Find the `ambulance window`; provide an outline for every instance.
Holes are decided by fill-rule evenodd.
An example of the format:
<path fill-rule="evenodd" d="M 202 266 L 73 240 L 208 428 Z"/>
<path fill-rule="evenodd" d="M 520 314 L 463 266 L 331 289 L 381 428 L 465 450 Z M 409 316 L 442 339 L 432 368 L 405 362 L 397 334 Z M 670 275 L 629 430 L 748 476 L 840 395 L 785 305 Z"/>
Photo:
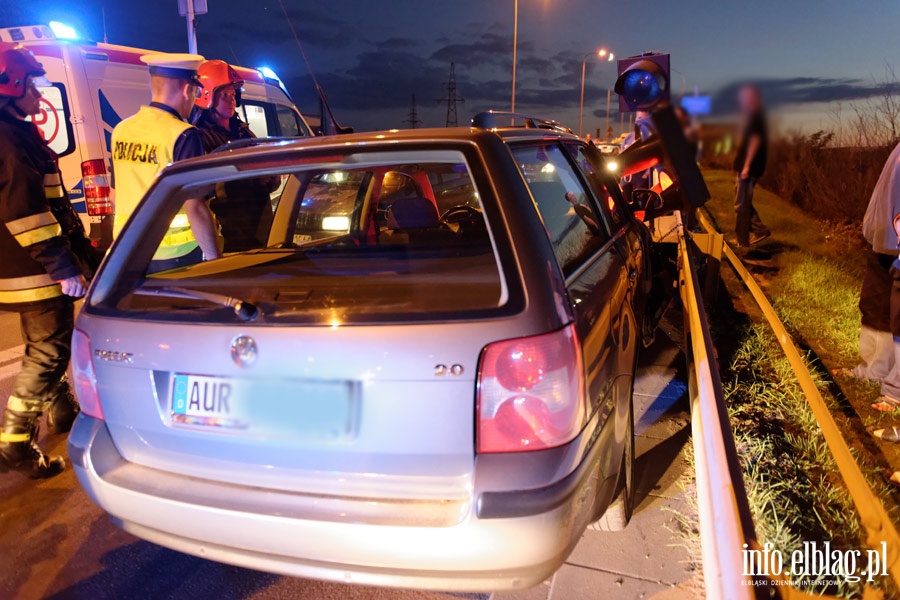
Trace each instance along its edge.
<path fill-rule="evenodd" d="M 246 101 L 242 102 L 242 108 L 244 112 L 245 120 L 249 127 L 256 137 L 268 137 L 276 134 L 269 130 L 267 112 L 264 105 Z"/>
<path fill-rule="evenodd" d="M 276 114 L 280 129 L 280 135 L 283 137 L 309 137 L 310 133 L 294 109 L 289 106 L 276 104 Z"/>
<path fill-rule="evenodd" d="M 39 88 L 42 95 L 40 103 L 40 113 L 32 118 L 50 147 L 58 156 L 64 156 L 74 151 L 75 147 L 75 141 L 70 118 L 68 101 L 65 86 L 60 83 L 52 83 L 51 86 L 43 86 Z"/>

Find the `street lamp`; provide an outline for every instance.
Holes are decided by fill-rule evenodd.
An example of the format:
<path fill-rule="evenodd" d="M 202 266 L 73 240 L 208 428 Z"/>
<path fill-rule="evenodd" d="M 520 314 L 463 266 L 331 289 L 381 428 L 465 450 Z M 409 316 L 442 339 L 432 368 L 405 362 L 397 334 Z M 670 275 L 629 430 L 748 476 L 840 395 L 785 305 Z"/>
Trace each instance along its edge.
<path fill-rule="evenodd" d="M 582 136 L 584 97 L 586 68 L 587 57 L 595 56 L 600 59 L 605 59 L 609 62 L 612 62 L 615 58 L 613 53 L 601 48 L 601 49 L 595 52 L 586 53 L 582 62 L 581 83 L 580 105 L 579 114 L 579 125 L 578 129 L 579 133 L 579 137 Z M 609 99 L 608 97 L 607 108 L 607 113 L 609 109 Z"/>
<path fill-rule="evenodd" d="M 517 51 L 517 40 L 518 18 L 518 0 L 514 0 L 514 32 L 513 45 L 512 68 L 512 80 L 511 103 L 511 112 L 515 112 L 516 77 Z"/>

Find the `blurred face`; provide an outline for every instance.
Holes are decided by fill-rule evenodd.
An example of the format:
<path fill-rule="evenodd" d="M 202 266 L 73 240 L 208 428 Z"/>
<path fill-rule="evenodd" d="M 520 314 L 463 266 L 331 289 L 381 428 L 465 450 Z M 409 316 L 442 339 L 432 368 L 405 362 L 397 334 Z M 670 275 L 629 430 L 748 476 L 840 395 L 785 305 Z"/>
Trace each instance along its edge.
<path fill-rule="evenodd" d="M 761 107 L 761 103 L 759 93 L 755 87 L 750 86 L 746 86 L 740 89 L 738 98 L 739 104 L 742 110 L 746 112 L 752 112 L 757 110 Z"/>
<path fill-rule="evenodd" d="M 183 81 L 181 90 L 182 92 L 180 99 L 181 101 L 181 105 L 175 108 L 183 118 L 187 119 L 190 115 L 196 98 L 199 96 L 200 86 L 194 82 L 190 81 Z"/>
<path fill-rule="evenodd" d="M 14 101 L 15 106 L 26 115 L 33 116 L 39 114 L 40 110 L 40 100 L 42 96 L 35 83 L 33 76 L 27 76 L 25 84 L 25 93 L 23 97 Z"/>
<path fill-rule="evenodd" d="M 229 85 L 217 89 L 214 94 L 214 100 L 212 106 L 215 112 L 222 118 L 228 117 L 229 118 L 233 115 L 236 109 L 236 90 L 234 86 Z"/>

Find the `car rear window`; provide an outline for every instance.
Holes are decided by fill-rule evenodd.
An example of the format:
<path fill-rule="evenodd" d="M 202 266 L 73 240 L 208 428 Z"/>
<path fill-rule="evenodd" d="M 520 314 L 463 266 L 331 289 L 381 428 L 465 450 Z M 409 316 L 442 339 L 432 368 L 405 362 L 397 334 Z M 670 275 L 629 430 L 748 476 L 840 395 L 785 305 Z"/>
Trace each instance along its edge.
<path fill-rule="evenodd" d="M 183 212 L 174 214 L 186 199 L 205 199 L 216 217 L 223 257 L 203 263 L 182 230 L 149 225 L 149 231 L 136 231 L 142 219 L 136 218 L 123 235 L 137 235 L 146 246 L 156 248 L 154 260 L 147 251 L 139 258 L 131 258 L 105 303 L 121 311 L 167 320 L 234 321 L 237 315 L 224 299 L 250 303 L 259 309 L 259 323 L 297 322 L 328 325 L 409 320 L 465 319 L 495 312 L 507 302 L 507 290 L 501 265 L 472 172 L 462 151 L 426 150 L 414 152 L 364 153 L 315 159 L 275 171 L 244 171 L 225 180 L 175 188 L 165 197 L 163 210 L 142 203 L 142 208 L 167 217 L 173 228 L 186 228 L 190 223 Z"/>

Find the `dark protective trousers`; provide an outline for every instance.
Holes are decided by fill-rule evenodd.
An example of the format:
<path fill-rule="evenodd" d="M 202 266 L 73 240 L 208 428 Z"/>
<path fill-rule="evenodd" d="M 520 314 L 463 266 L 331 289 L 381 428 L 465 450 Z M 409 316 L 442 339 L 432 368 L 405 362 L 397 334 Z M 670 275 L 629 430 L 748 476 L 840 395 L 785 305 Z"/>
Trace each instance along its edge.
<path fill-rule="evenodd" d="M 19 412 L 41 412 L 49 401 L 61 393 L 60 384 L 68 366 L 71 353 L 71 341 L 74 325 L 74 302 L 67 297 L 54 302 L 51 306 L 20 313 L 21 330 L 25 348 L 21 370 L 16 379 L 7 408 Z"/>
<path fill-rule="evenodd" d="M 866 269 L 861 287 L 859 304 L 862 325 L 878 331 L 891 332 L 895 335 L 900 335 L 896 327 L 892 327 L 892 321 L 896 320 L 893 314 L 899 307 L 891 307 L 898 302 L 892 296 L 894 281 L 891 271 L 891 266 L 896 256 L 885 254 L 880 254 L 869 248 L 866 255 Z"/>
<path fill-rule="evenodd" d="M 749 237 L 751 232 L 764 233 L 768 231 L 753 206 L 753 195 L 756 183 L 756 178 L 741 179 L 738 175 L 736 186 L 735 201 L 736 222 L 735 227 L 737 243 L 742 246 L 749 246 Z"/>
<path fill-rule="evenodd" d="M 861 327 L 859 341 L 859 353 L 862 361 L 852 369 L 853 374 L 859 378 L 882 382 L 891 374 L 895 366 L 894 336 L 890 333 L 900 325 L 897 312 L 900 307 L 900 291 L 895 284 L 891 265 L 896 257 L 891 255 L 877 253 L 870 248 L 866 254 L 866 268 L 860 293 L 859 307 L 861 314 Z"/>

